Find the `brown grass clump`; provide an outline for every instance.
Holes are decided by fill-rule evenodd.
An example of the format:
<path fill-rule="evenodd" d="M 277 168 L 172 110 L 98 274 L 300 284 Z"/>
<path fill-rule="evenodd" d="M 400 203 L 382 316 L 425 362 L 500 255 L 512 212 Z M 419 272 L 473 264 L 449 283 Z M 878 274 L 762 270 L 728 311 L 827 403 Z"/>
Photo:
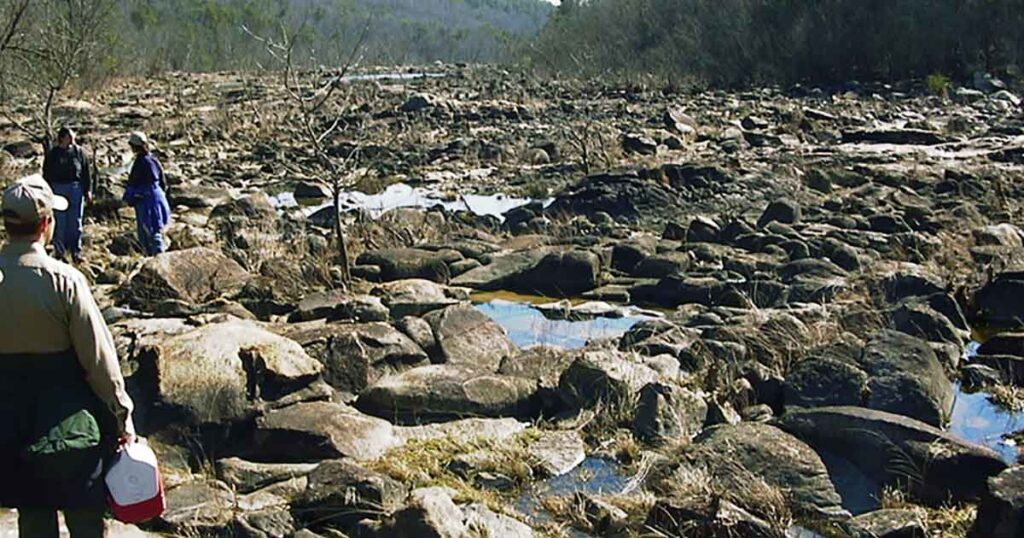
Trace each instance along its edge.
<path fill-rule="evenodd" d="M 881 509 L 903 509 L 912 510 L 920 514 L 929 536 L 948 538 L 965 538 L 976 518 L 978 508 L 974 505 L 947 505 L 937 508 L 923 507 L 912 503 L 906 493 L 899 489 L 888 487 L 883 490 L 881 501 Z"/>
<path fill-rule="evenodd" d="M 715 506 L 720 501 L 727 501 L 736 505 L 766 522 L 783 534 L 792 524 L 793 518 L 787 498 L 779 489 L 767 483 L 763 479 L 734 462 L 723 459 L 713 465 L 704 461 L 697 465 L 682 464 L 669 473 L 653 481 L 652 490 L 660 497 L 694 500 L 696 505 Z M 695 530 L 704 522 L 679 522 L 681 528 L 691 524 Z"/>
<path fill-rule="evenodd" d="M 1002 408 L 1012 412 L 1019 412 L 1024 411 L 1024 389 L 1014 386 L 1001 384 L 990 387 L 986 389 L 989 393 L 988 399 L 994 404 Z"/>
<path fill-rule="evenodd" d="M 630 494 L 608 495 L 594 495 L 593 499 L 622 511 L 625 518 L 621 527 L 614 523 L 610 528 L 608 521 L 599 521 L 597 513 L 588 513 L 588 502 L 584 497 L 577 495 L 547 497 L 541 500 L 541 504 L 545 510 L 561 524 L 570 526 L 591 534 L 601 536 L 640 536 L 648 515 L 655 503 L 656 497 L 648 491 Z"/>
<path fill-rule="evenodd" d="M 450 488 L 456 492 L 455 500 L 459 502 L 482 502 L 494 511 L 505 511 L 508 497 L 521 490 L 533 477 L 534 459 L 528 449 L 530 443 L 536 439 L 537 431 L 524 432 L 512 438 L 499 441 L 492 439 L 458 439 L 450 436 L 442 438 L 426 440 L 411 440 L 402 446 L 391 450 L 368 466 L 372 470 L 382 473 L 413 488 L 441 486 Z M 510 478 L 516 487 L 512 491 L 506 492 L 482 488 L 473 483 L 473 476 L 464 478 L 454 472 L 450 467 L 451 462 L 462 456 L 482 455 L 475 459 L 478 463 L 472 474 L 487 472 L 499 473 Z"/>

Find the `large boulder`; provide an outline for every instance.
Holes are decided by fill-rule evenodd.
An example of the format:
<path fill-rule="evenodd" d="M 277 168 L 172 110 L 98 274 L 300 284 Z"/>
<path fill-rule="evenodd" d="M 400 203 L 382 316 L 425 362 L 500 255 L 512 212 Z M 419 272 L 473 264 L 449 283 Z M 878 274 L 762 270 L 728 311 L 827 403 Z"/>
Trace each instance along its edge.
<path fill-rule="evenodd" d="M 166 509 L 157 522 L 158 527 L 175 535 L 188 535 L 209 536 L 216 535 L 229 525 L 234 517 L 235 495 L 227 485 L 213 480 L 199 480 L 171 488 L 166 495 Z"/>
<path fill-rule="evenodd" d="M 254 441 L 251 446 L 249 456 L 258 460 L 282 462 L 304 462 L 346 457 L 361 460 L 375 459 L 390 449 L 401 444 L 395 435 L 391 424 L 385 420 L 364 415 L 349 407 L 328 402 L 310 402 L 298 404 L 274 411 L 258 418 Z"/>
<path fill-rule="evenodd" d="M 573 353 L 562 348 L 547 346 L 533 346 L 522 350 L 503 360 L 498 370 L 499 374 L 524 378 L 538 382 L 537 398 L 538 404 L 546 416 L 552 416 L 564 410 L 564 403 L 560 397 L 559 382 L 564 371 L 572 364 L 576 357 Z"/>
<path fill-rule="evenodd" d="M 584 461 L 586 456 L 586 445 L 578 432 L 573 430 L 565 431 L 543 431 L 538 434 L 535 439 L 531 439 L 527 448 L 535 468 L 539 469 L 544 476 L 559 476 L 570 472 Z"/>
<path fill-rule="evenodd" d="M 366 517 L 378 517 L 382 513 L 392 512 L 403 505 L 408 492 L 402 484 L 384 475 L 367 469 L 347 460 L 331 460 L 322 463 L 309 475 L 307 488 L 303 494 L 292 503 L 293 511 L 301 522 L 312 525 L 320 525 L 327 521 L 340 526 L 352 525 Z"/>
<path fill-rule="evenodd" d="M 974 240 L 977 245 L 988 246 L 999 246 L 1019 249 L 1024 247 L 1024 232 L 1018 227 L 1012 224 L 1006 223 L 987 226 L 973 231 Z"/>
<path fill-rule="evenodd" d="M 979 355 L 1006 355 L 1024 358 L 1024 332 L 1009 333 L 999 334 L 985 340 L 979 347 L 977 351 Z"/>
<path fill-rule="evenodd" d="M 118 355 L 122 362 L 122 372 L 128 377 L 132 372 L 130 367 L 137 362 L 137 356 L 140 351 L 150 346 L 157 344 L 173 335 L 189 332 L 196 328 L 185 320 L 180 318 L 130 318 L 115 322 L 109 327 L 115 342 Z"/>
<path fill-rule="evenodd" d="M 785 404 L 792 406 L 825 406 L 848 405 L 861 406 L 901 414 L 938 426 L 943 424 L 952 411 L 953 398 L 952 389 L 939 360 L 932 348 L 923 340 L 895 331 L 886 330 L 878 333 L 859 351 L 835 348 L 814 354 L 797 363 L 787 377 L 785 385 Z"/>
<path fill-rule="evenodd" d="M 728 289 L 728 285 L 715 277 L 691 277 L 679 275 L 670 275 L 660 280 L 655 284 L 642 283 L 630 289 L 630 295 L 638 304 L 648 304 L 671 308 L 686 304 L 698 304 L 706 306 L 717 306 L 721 305 Z"/>
<path fill-rule="evenodd" d="M 509 538 L 531 538 L 535 535 L 529 526 L 510 517 L 496 513 L 482 504 L 457 506 L 452 499 L 456 492 L 442 487 L 419 488 L 411 492 L 404 506 L 390 514 L 381 521 L 363 521 L 358 530 L 358 536 L 370 538 L 412 537 L 435 538 L 466 538 L 478 536 Z"/>
<path fill-rule="evenodd" d="M 484 504 L 476 503 L 462 507 L 466 525 L 471 532 L 475 532 L 479 536 L 510 538 L 533 538 L 535 534 L 531 527 L 516 519 L 493 511 Z"/>
<path fill-rule="evenodd" d="M 693 260 L 691 255 L 685 252 L 669 252 L 646 257 L 633 267 L 631 274 L 638 277 L 647 278 L 664 278 L 673 275 L 683 275 Z"/>
<path fill-rule="evenodd" d="M 628 153 L 636 153 L 644 155 L 655 155 L 658 150 L 658 143 L 653 139 L 643 134 L 637 133 L 630 133 L 622 136 L 621 144 L 623 149 Z"/>
<path fill-rule="evenodd" d="M 1009 330 L 1015 330 L 1024 328 L 1024 324 L 1021 305 L 1024 304 L 1024 273 L 1015 272 L 1000 274 L 973 293 L 964 306 L 965 314 L 972 325 L 984 327 L 986 329 Z"/>
<path fill-rule="evenodd" d="M 380 298 L 383 303 L 389 310 L 392 319 L 400 319 L 407 316 L 421 316 L 429 312 L 459 303 L 459 301 L 449 296 L 449 290 L 440 284 L 424 279 L 405 279 L 382 284 L 372 289 L 372 294 Z"/>
<path fill-rule="evenodd" d="M 183 206 L 195 209 L 208 208 L 212 208 L 231 200 L 231 193 L 227 188 L 220 186 L 197 184 L 184 184 L 175 186 L 168 195 L 168 200 L 172 206 Z"/>
<path fill-rule="evenodd" d="M 882 286 L 885 292 L 887 300 L 894 303 L 907 297 L 916 296 L 928 296 L 945 291 L 945 283 L 939 276 L 922 266 L 908 263 L 904 263 L 889 272 L 882 278 Z"/>
<path fill-rule="evenodd" d="M 771 425 L 759 423 L 743 423 L 735 425 L 723 425 L 714 427 L 698 437 L 695 443 L 696 450 L 689 457 L 694 464 L 707 466 L 712 476 L 728 476 L 736 466 L 764 480 L 767 484 L 787 493 L 794 511 L 803 515 L 818 518 L 840 518 L 849 517 L 849 513 L 841 506 L 841 499 L 830 478 L 824 463 L 815 451 L 799 439 Z"/>
<path fill-rule="evenodd" d="M 518 377 L 498 375 L 459 365 L 438 364 L 414 368 L 397 375 L 383 378 L 362 393 L 357 401 L 357 407 L 370 414 L 401 422 L 415 423 L 421 420 L 433 420 L 475 416 L 484 417 L 530 417 L 534 415 L 534 398 L 537 388 L 537 381 Z"/>
<path fill-rule="evenodd" d="M 642 179 L 639 173 L 632 171 L 616 171 L 588 176 L 577 185 L 560 194 L 545 211 L 552 216 L 575 215 L 591 216 L 600 212 L 607 213 L 613 217 L 639 220 L 646 217 L 664 216 L 666 209 L 670 211 L 681 206 L 678 194 L 665 185 L 652 179 Z"/>
<path fill-rule="evenodd" d="M 634 434 L 640 439 L 649 442 L 661 442 L 677 440 L 689 441 L 700 432 L 707 418 L 708 406 L 703 396 L 677 386 L 659 383 L 652 383 L 643 387 L 640 392 L 638 404 L 633 423 Z"/>
<path fill-rule="evenodd" d="M 968 536 L 972 538 L 1014 538 L 1024 535 L 1024 466 L 1015 466 L 988 480 L 988 487 L 979 504 L 977 518 Z"/>
<path fill-rule="evenodd" d="M 436 252 L 412 248 L 397 248 L 393 249 L 384 249 L 364 252 L 356 260 L 356 265 L 365 265 L 378 266 L 380 270 L 380 278 L 385 281 L 420 278 L 436 282 L 447 283 L 450 278 L 448 266 L 443 256 Z"/>
<path fill-rule="evenodd" d="M 936 426 L 943 424 L 951 414 L 953 403 L 952 389 L 942 366 L 934 352 L 924 341 L 904 334 L 892 331 L 882 331 L 867 343 L 858 362 L 869 373 L 867 407 L 908 416 Z"/>
<path fill-rule="evenodd" d="M 467 528 L 463 520 L 464 516 L 459 507 L 455 505 L 448 491 L 439 487 L 417 489 L 411 492 L 407 504 L 387 517 L 383 522 L 369 527 L 367 535 L 373 537 L 413 536 L 427 538 L 461 538 L 467 535 Z"/>
<path fill-rule="evenodd" d="M 383 304 L 380 298 L 366 295 L 352 295 L 342 290 L 333 290 L 324 292 L 318 292 L 304 296 L 289 317 L 291 322 L 309 321 L 319 319 L 326 319 L 330 321 L 336 321 L 340 320 L 361 322 L 384 321 L 389 320 L 389 311 Z"/>
<path fill-rule="evenodd" d="M 928 130 L 904 128 L 884 128 L 880 129 L 867 129 L 847 131 L 842 132 L 842 142 L 849 144 L 879 144 L 908 145 L 932 145 L 941 144 L 947 141 L 941 134 Z"/>
<path fill-rule="evenodd" d="M 230 296 L 240 291 L 251 275 L 236 262 L 219 251 L 203 247 L 164 253 L 147 260 L 123 291 L 127 301 L 134 306 L 141 308 L 151 308 L 165 300 L 175 300 L 195 304 L 207 302 L 222 296 Z"/>
<path fill-rule="evenodd" d="M 563 399 L 576 407 L 583 408 L 592 406 L 602 402 L 617 405 L 631 403 L 642 387 L 659 380 L 659 374 L 651 368 L 643 364 L 633 355 L 610 350 L 583 351 L 562 375 L 559 384 Z"/>
<path fill-rule="evenodd" d="M 780 199 L 769 204 L 757 221 L 757 227 L 762 228 L 773 222 L 778 222 L 786 224 L 793 224 L 797 222 L 801 219 L 802 215 L 801 207 L 795 201 L 787 199 Z"/>
<path fill-rule="evenodd" d="M 547 254 L 536 266 L 512 279 L 510 285 L 512 289 L 525 293 L 559 297 L 574 296 L 598 286 L 602 267 L 600 258 L 593 252 L 585 250 L 556 251 Z"/>
<path fill-rule="evenodd" d="M 627 273 L 631 273 L 638 263 L 645 258 L 655 254 L 656 242 L 651 238 L 641 238 L 643 239 L 625 241 L 617 243 L 612 247 L 611 258 L 611 267 L 619 271 Z"/>
<path fill-rule="evenodd" d="M 424 319 L 430 326 L 433 332 L 436 344 L 434 352 L 435 362 L 450 364 L 464 365 L 489 371 L 496 371 L 502 360 L 514 353 L 515 347 L 504 328 L 479 310 L 468 304 L 458 304 L 426 315 Z"/>
<path fill-rule="evenodd" d="M 978 354 L 971 359 L 971 364 L 962 369 L 962 373 L 969 373 L 978 376 L 988 376 L 990 380 L 974 383 L 975 386 L 979 385 L 1007 383 L 1018 386 L 1024 386 L 1024 356 L 1018 355 L 998 355 Z M 965 376 L 965 380 L 971 380 L 971 377 Z"/>
<path fill-rule="evenodd" d="M 968 333 L 956 326 L 955 321 L 933 307 L 926 301 L 919 298 L 907 298 L 891 311 L 892 325 L 897 330 L 930 342 L 942 342 L 955 344 L 959 346 L 963 345 Z M 936 294 L 936 300 L 944 294 Z M 958 314 L 958 309 L 950 311 Z"/>
<path fill-rule="evenodd" d="M 333 388 L 357 394 L 383 376 L 426 363 L 428 359 L 426 352 L 407 336 L 390 325 L 378 322 L 361 324 L 329 323 L 311 322 L 271 326 L 273 330 L 301 344 L 308 353 L 324 365 L 323 377 Z"/>
<path fill-rule="evenodd" d="M 504 288 L 519 276 L 528 272 L 538 265 L 548 254 L 556 250 L 552 247 L 542 247 L 522 250 L 499 255 L 494 255 L 491 259 L 490 263 L 463 273 L 451 281 L 452 285 L 488 291 L 498 290 Z"/>
<path fill-rule="evenodd" d="M 799 361 L 785 377 L 784 392 L 785 404 L 790 406 L 813 407 L 836 405 L 863 405 L 865 388 L 868 381 L 868 374 L 854 361 L 840 357 L 812 356 Z"/>
<path fill-rule="evenodd" d="M 313 464 L 282 464 L 249 462 L 236 457 L 217 460 L 214 464 L 217 477 L 233 488 L 237 493 L 248 494 L 268 486 L 308 475 L 317 466 Z"/>
<path fill-rule="evenodd" d="M 402 426 L 396 427 L 396 434 L 403 442 L 414 441 L 420 442 L 447 439 L 462 441 L 482 440 L 500 442 L 508 440 L 522 433 L 528 429 L 531 424 L 512 418 L 469 418 L 440 422 L 427 423 L 413 426 Z"/>
<path fill-rule="evenodd" d="M 883 509 L 859 515 L 849 523 L 857 536 L 876 538 L 926 538 L 928 535 L 922 511 L 911 509 Z"/>
<path fill-rule="evenodd" d="M 908 417 L 866 408 L 841 406 L 789 411 L 776 421 L 780 427 L 803 440 L 820 452 L 834 453 L 854 463 L 869 477 L 879 483 L 911 485 L 918 498 L 931 503 L 957 502 L 977 499 L 985 492 L 987 480 L 1007 467 L 998 454 L 987 448 L 965 442 L 939 429 Z"/>
<path fill-rule="evenodd" d="M 219 204 L 210 211 L 210 220 L 228 220 L 234 218 L 240 218 L 246 221 L 253 220 L 259 222 L 273 222 L 277 217 L 276 209 L 268 196 L 263 193 L 255 193 Z"/>
<path fill-rule="evenodd" d="M 203 423 L 223 423 L 246 418 L 257 409 L 253 406 L 261 400 L 273 401 L 304 388 L 318 379 L 323 368 L 319 362 L 309 356 L 298 343 L 270 332 L 250 321 L 230 320 L 199 327 L 191 331 L 175 335 L 147 347 L 139 352 L 139 369 L 135 379 L 153 401 L 160 407 L 168 407 L 188 421 Z"/>
<path fill-rule="evenodd" d="M 712 499 L 694 496 L 686 497 L 670 497 L 658 499 L 650 511 L 644 527 L 658 531 L 661 536 L 694 536 L 714 538 L 742 537 L 747 538 L 786 538 L 785 529 L 761 518 L 727 499 Z"/>
<path fill-rule="evenodd" d="M 700 331 L 692 329 L 685 329 L 676 324 L 664 319 L 657 318 L 642 320 L 633 325 L 622 337 L 619 342 L 619 349 L 625 351 L 635 351 L 644 355 L 653 356 L 664 354 L 678 356 L 700 337 Z"/>

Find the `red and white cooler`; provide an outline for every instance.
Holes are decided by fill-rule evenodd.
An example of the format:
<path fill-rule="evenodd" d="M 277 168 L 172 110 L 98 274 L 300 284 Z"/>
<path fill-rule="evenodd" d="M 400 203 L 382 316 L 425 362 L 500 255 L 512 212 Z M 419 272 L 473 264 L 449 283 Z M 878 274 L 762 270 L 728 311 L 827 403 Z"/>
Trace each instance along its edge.
<path fill-rule="evenodd" d="M 152 449 L 143 441 L 135 441 L 120 447 L 105 477 L 110 508 L 115 518 L 124 523 L 139 523 L 160 516 L 166 508 L 166 501 L 161 477 L 156 456 Z"/>

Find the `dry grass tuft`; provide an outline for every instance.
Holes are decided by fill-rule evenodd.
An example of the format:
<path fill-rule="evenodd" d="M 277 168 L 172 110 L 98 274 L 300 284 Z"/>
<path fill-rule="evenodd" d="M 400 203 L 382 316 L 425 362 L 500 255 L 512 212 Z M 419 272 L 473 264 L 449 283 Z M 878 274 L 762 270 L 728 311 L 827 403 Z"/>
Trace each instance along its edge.
<path fill-rule="evenodd" d="M 763 520 L 782 533 L 792 525 L 793 518 L 786 495 L 777 488 L 767 483 L 763 479 L 734 462 L 724 459 L 713 464 L 702 462 L 698 464 L 684 464 L 653 484 L 652 489 L 659 497 L 703 500 L 708 507 L 717 504 L 718 499 L 731 502 Z"/>
<path fill-rule="evenodd" d="M 583 498 L 574 495 L 545 497 L 541 501 L 542 507 L 560 524 L 567 525 L 594 535 L 639 536 L 649 513 L 656 501 L 656 497 L 647 491 L 633 494 L 613 495 L 596 495 L 592 498 L 625 512 L 627 528 L 620 528 L 616 530 L 595 528 L 595 524 L 602 524 L 593 520 L 593 515 L 588 515 L 586 503 Z"/>
<path fill-rule="evenodd" d="M 912 503 L 905 492 L 897 488 L 887 487 L 882 491 L 881 508 L 886 509 L 906 509 L 918 512 L 925 523 L 926 529 L 929 536 L 948 538 L 965 538 L 974 522 L 977 514 L 977 507 L 973 505 L 948 505 L 937 508 L 924 507 Z"/>
<path fill-rule="evenodd" d="M 1024 411 L 1024 388 L 1008 385 L 1000 384 L 1002 385 L 996 385 L 986 389 L 989 393 L 988 399 L 994 404 L 1011 412 L 1019 412 Z"/>
<path fill-rule="evenodd" d="M 506 511 L 508 499 L 532 480 L 535 461 L 527 448 L 539 433 L 534 430 L 529 430 L 509 439 L 499 441 L 492 439 L 459 439 L 448 437 L 422 441 L 412 440 L 402 446 L 391 450 L 368 467 L 414 488 L 438 486 L 448 487 L 457 492 L 456 502 L 482 502 L 495 511 Z M 513 490 L 506 492 L 482 488 L 473 483 L 473 477 L 483 472 L 499 473 L 510 478 L 515 486 Z M 472 456 L 476 465 L 467 478 L 463 478 L 450 469 L 450 463 L 462 456 Z"/>

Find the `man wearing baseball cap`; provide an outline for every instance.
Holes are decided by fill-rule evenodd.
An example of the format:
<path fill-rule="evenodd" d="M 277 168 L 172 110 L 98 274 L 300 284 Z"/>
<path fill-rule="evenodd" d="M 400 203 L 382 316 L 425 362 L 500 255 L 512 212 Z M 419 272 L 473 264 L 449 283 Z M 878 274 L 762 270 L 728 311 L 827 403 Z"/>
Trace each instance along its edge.
<path fill-rule="evenodd" d="M 18 181 L 4 191 L 0 208 L 8 239 L 0 251 L 0 370 L 0 505 L 19 509 L 19 535 L 26 538 L 58 538 L 57 510 L 62 510 L 72 538 L 103 537 L 105 500 L 101 462 L 121 442 L 135 435 L 131 419 L 132 402 L 126 391 L 113 340 L 84 277 L 78 270 L 47 255 L 44 247 L 54 234 L 54 212 L 68 208 L 68 200 L 56 195 L 39 175 Z"/>

